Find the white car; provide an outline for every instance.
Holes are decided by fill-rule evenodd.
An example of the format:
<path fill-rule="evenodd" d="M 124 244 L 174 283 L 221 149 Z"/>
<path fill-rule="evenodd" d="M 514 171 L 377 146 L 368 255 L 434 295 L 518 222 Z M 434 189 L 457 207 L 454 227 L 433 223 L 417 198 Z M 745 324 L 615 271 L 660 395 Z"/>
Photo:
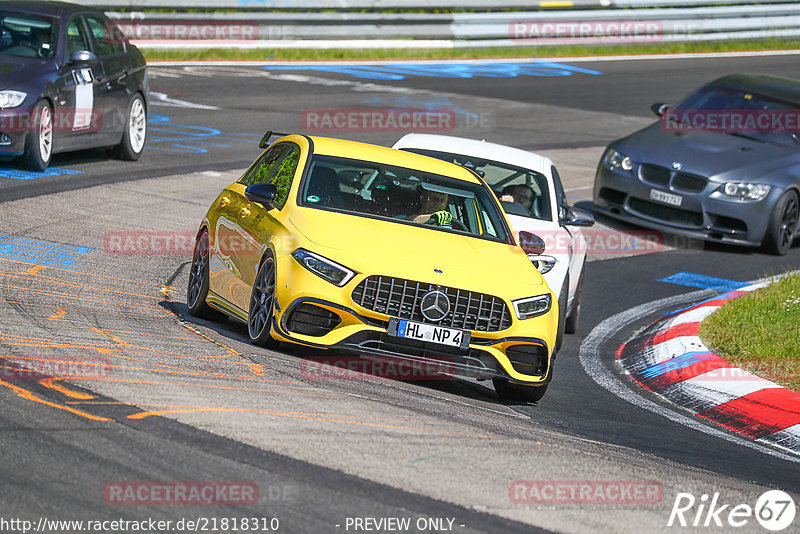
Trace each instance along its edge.
<path fill-rule="evenodd" d="M 498 144 L 450 136 L 412 133 L 406 135 L 396 142 L 393 148 L 409 151 L 452 162 L 471 168 L 483 177 L 499 198 L 515 232 L 530 232 L 544 241 L 544 250 L 537 254 L 529 254 L 529 258 L 544 277 L 553 292 L 559 296 L 560 318 L 556 349 L 560 348 L 564 332 L 573 334 L 578 326 L 587 244 L 580 227 L 593 225 L 594 220 L 591 214 L 568 205 L 558 172 L 550 159 L 534 153 Z"/>

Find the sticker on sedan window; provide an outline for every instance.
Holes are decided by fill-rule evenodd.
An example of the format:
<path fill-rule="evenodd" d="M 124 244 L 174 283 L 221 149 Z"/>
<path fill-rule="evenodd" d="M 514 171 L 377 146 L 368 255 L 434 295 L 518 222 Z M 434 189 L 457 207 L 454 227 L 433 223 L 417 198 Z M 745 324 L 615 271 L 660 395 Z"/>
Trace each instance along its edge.
<path fill-rule="evenodd" d="M 88 128 L 92 124 L 93 104 L 93 82 L 94 78 L 91 68 L 84 68 L 73 71 L 73 75 L 75 82 L 75 107 L 72 128 L 74 130 L 79 130 Z"/>
<path fill-rule="evenodd" d="M 318 196 L 314 195 L 311 195 L 306 198 L 307 201 L 312 203 L 316 203 L 320 201 L 320 199 Z"/>

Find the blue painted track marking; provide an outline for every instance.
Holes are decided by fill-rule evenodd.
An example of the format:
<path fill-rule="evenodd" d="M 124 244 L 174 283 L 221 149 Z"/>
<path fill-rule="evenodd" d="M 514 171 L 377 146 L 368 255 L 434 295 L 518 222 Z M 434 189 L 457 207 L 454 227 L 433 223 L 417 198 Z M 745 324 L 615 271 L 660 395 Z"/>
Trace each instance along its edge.
<path fill-rule="evenodd" d="M 29 262 L 44 265 L 61 267 L 74 265 L 81 261 L 79 255 L 89 253 L 93 248 L 89 247 L 65 245 L 32 239 L 4 235 L 0 235 L 0 258 Z"/>
<path fill-rule="evenodd" d="M 28 171 L 16 169 L 4 168 L 0 168 L 0 178 L 7 178 L 19 180 L 32 180 L 44 177 L 60 176 L 65 175 L 72 175 L 83 174 L 82 171 L 51 167 L 43 172 Z"/>
<path fill-rule="evenodd" d="M 702 352 L 691 352 L 680 355 L 663 362 L 651 366 L 639 373 L 639 378 L 643 380 L 660 376 L 674 370 L 683 369 L 700 362 L 718 357 L 713 352 L 706 351 Z"/>
<path fill-rule="evenodd" d="M 408 98 L 406 95 L 395 99 L 375 98 L 363 100 L 365 104 L 375 107 L 382 106 L 397 106 L 397 110 L 391 111 L 404 111 L 410 109 L 423 109 L 427 111 L 435 111 L 445 109 L 452 109 L 455 114 L 463 116 L 467 118 L 480 118 L 479 114 L 470 112 L 463 108 L 452 103 L 448 97 L 440 97 L 428 100 Z"/>
<path fill-rule="evenodd" d="M 232 146 L 221 141 L 241 141 L 253 139 L 260 139 L 261 135 L 245 133 L 225 132 L 215 128 L 172 123 L 172 119 L 166 115 L 148 114 L 148 121 L 151 134 L 148 138 L 147 150 L 153 150 L 184 153 L 208 153 L 207 147 L 229 148 Z"/>
<path fill-rule="evenodd" d="M 714 277 L 695 273 L 685 272 L 680 272 L 665 278 L 657 280 L 658 281 L 704 289 L 713 289 L 726 292 L 736 290 L 749 284 L 744 282 Z"/>
<path fill-rule="evenodd" d="M 275 71 L 294 71 L 299 70 L 346 74 L 360 79 L 381 80 L 402 80 L 409 76 L 415 76 L 441 78 L 511 78 L 521 76 L 554 77 L 571 76 L 575 74 L 602 75 L 602 72 L 564 64 L 544 61 L 532 61 L 528 62 L 432 63 L 411 63 L 376 65 L 309 65 L 267 66 L 264 70 Z"/>

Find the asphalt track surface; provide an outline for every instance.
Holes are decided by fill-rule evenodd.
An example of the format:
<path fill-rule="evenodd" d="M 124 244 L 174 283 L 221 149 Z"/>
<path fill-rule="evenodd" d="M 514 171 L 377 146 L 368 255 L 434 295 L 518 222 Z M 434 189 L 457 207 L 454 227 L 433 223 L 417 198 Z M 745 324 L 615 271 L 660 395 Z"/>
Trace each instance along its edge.
<path fill-rule="evenodd" d="M 781 259 L 751 250 L 691 244 L 654 254 L 610 254 L 588 264 L 580 329 L 565 339 L 551 387 L 539 405 L 502 405 L 487 384 L 464 380 L 431 383 L 376 380 L 314 380 L 303 373 L 303 353 L 261 350 L 246 343 L 245 329 L 234 323 L 217 324 L 188 318 L 185 312 L 186 254 L 132 256 L 109 253 L 108 232 L 192 232 L 216 193 L 258 154 L 257 142 L 264 130 L 302 130 L 302 110 L 421 107 L 453 109 L 459 121 L 453 133 L 540 151 L 553 157 L 575 202 L 586 207 L 595 163 L 604 144 L 650 122 L 649 104 L 674 100 L 704 81 L 733 72 L 791 73 L 798 56 L 744 58 L 569 62 L 509 77 L 509 64 L 480 70 L 451 67 L 421 76 L 402 69 L 342 69 L 246 67 L 152 67 L 152 90 L 167 96 L 152 100 L 149 146 L 139 163 L 108 160 L 101 150 L 56 156 L 52 176 L 33 177 L 10 165 L 0 170 L 0 190 L 5 236 L 0 257 L 0 358 L 14 363 L 93 358 L 111 365 L 108 375 L 51 381 L 5 376 L 0 384 L 0 519 L 57 519 L 278 517 L 281 532 L 346 532 L 347 518 L 375 517 L 452 518 L 455 532 L 597 531 L 610 532 L 673 531 L 666 525 L 677 493 L 719 494 L 725 504 L 753 503 L 766 488 L 784 489 L 800 502 L 800 464 L 790 458 L 696 430 L 637 407 L 599 386 L 578 361 L 581 342 L 602 320 L 637 306 L 698 289 L 657 281 L 682 271 L 742 282 L 800 267 L 800 246 Z M 247 481 L 259 486 L 258 505 L 170 506 L 147 503 L 123 507 L 104 498 L 105 486 L 126 481 Z M 651 480 L 664 486 L 663 500 L 653 504 L 529 504 L 512 502 L 508 485 L 517 480 L 558 481 Z M 655 308 L 600 343 L 601 364 L 614 371 L 613 352 L 637 330 L 669 309 Z M 399 132 L 333 132 L 336 136 L 391 145 Z M 753 519 L 738 532 L 762 532 Z M 630 385 L 630 396 L 647 396 Z"/>

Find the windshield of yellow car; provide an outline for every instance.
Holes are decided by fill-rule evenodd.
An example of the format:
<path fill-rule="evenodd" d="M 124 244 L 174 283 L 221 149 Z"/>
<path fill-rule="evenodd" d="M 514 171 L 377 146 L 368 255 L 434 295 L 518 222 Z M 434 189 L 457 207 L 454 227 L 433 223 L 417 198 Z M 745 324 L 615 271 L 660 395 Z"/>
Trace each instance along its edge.
<path fill-rule="evenodd" d="M 299 197 L 299 206 L 343 212 L 355 215 L 382 219 L 404 224 L 411 224 L 501 242 L 509 242 L 509 231 L 490 190 L 480 183 L 472 183 L 419 170 L 372 162 L 329 156 L 315 155 Z"/>

